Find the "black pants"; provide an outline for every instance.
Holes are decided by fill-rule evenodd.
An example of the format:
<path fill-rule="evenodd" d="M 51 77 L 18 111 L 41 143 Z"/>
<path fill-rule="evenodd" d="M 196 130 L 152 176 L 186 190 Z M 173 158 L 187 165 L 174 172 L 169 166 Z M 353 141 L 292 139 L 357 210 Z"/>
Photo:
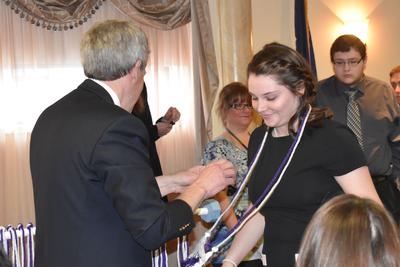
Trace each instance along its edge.
<path fill-rule="evenodd" d="M 398 224 L 400 224 L 400 191 L 396 187 L 394 181 L 390 180 L 385 176 L 372 176 L 374 185 L 379 196 L 386 209 L 387 209 Z"/>

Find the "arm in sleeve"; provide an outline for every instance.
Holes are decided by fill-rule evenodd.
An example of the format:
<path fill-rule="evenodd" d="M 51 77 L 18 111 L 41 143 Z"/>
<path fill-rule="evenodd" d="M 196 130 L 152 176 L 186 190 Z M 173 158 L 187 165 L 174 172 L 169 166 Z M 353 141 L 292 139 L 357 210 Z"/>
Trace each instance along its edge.
<path fill-rule="evenodd" d="M 346 126 L 337 124 L 336 127 L 328 128 L 325 135 L 321 135 L 316 143 L 320 144 L 317 149 L 322 149 L 319 155 L 325 155 L 321 158 L 323 167 L 333 176 L 340 176 L 366 165 L 365 157 L 361 149 L 353 132 L 348 128 Z"/>
<path fill-rule="evenodd" d="M 189 233 L 194 226 L 193 215 L 190 207 L 184 201 L 178 200 L 167 203 L 163 202 L 149 162 L 147 145 L 148 141 L 147 131 L 137 119 L 132 116 L 126 116 L 117 120 L 106 129 L 96 146 L 92 156 L 91 165 L 94 171 L 104 184 L 104 190 L 109 196 L 116 210 L 134 239 L 146 249 L 155 249 L 168 240 Z"/>
<path fill-rule="evenodd" d="M 396 178 L 400 177 L 400 108 L 396 101 L 396 99 L 393 94 L 393 101 L 391 101 L 391 107 L 393 119 L 392 128 L 389 137 L 389 143 L 391 148 L 392 156 L 392 173 L 391 175 L 392 179 L 396 179 Z"/>
<path fill-rule="evenodd" d="M 147 125 L 147 128 L 151 139 L 154 141 L 158 140 L 159 138 L 158 130 L 157 125 Z"/>

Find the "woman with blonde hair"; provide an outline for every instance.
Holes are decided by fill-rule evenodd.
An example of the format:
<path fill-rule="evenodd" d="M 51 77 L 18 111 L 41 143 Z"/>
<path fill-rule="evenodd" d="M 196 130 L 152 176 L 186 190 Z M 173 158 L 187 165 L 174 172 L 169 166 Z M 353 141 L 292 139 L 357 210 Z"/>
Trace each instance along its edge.
<path fill-rule="evenodd" d="M 382 206 L 372 200 L 355 196 L 356 195 L 345 194 L 333 198 L 322 206 L 314 215 L 304 234 L 297 262 L 297 267 L 337 267 L 341 266 L 358 267 L 396 267 L 400 266 L 400 247 L 399 230 L 392 218 Z"/>
<path fill-rule="evenodd" d="M 225 210 L 228 206 L 233 195 L 242 182 L 247 172 L 247 149 L 250 136 L 249 128 L 254 121 L 255 115 L 251 103 L 251 98 L 247 86 L 239 82 L 232 82 L 223 87 L 219 95 L 217 112 L 226 130 L 219 136 L 207 144 L 204 152 L 203 163 L 206 164 L 218 159 L 226 159 L 233 163 L 237 171 L 236 185 L 218 193 L 214 198 L 219 204 L 221 210 Z M 223 239 L 226 232 L 234 226 L 250 205 L 247 188 L 245 188 L 233 210 L 228 211 L 223 218 L 224 225 L 218 229 L 215 240 Z M 261 241 L 248 253 L 243 261 L 239 266 L 242 267 L 258 267 L 262 266 L 261 257 L 261 250 L 262 246 Z M 226 245 L 222 250 L 220 255 L 212 261 L 214 267 L 221 266 L 224 256 L 224 252 L 230 245 Z"/>

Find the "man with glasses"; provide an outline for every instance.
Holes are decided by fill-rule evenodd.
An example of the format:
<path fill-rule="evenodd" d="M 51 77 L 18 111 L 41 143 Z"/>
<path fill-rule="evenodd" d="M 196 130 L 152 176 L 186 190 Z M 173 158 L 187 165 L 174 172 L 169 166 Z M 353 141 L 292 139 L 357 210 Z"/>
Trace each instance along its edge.
<path fill-rule="evenodd" d="M 390 82 L 395 93 L 397 101 L 400 105 L 400 65 L 399 65 L 395 67 L 390 71 Z"/>
<path fill-rule="evenodd" d="M 354 133 L 366 158 L 369 169 L 374 181 L 375 186 L 382 201 L 398 222 L 400 217 L 400 204 L 392 201 L 400 193 L 396 190 L 388 192 L 388 188 L 393 190 L 395 182 L 399 183 L 400 171 L 400 110 L 393 91 L 387 83 L 365 75 L 364 71 L 367 63 L 366 46 L 360 39 L 353 35 L 342 35 L 335 40 L 330 49 L 330 56 L 333 67 L 334 75 L 319 82 L 316 100 L 317 106 L 327 106 L 333 111 L 333 119 L 348 126 Z"/>

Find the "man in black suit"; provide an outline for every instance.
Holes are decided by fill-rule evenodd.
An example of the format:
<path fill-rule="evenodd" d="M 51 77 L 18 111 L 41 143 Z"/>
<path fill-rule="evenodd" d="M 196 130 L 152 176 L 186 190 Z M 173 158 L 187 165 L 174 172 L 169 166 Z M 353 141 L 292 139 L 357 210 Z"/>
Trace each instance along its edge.
<path fill-rule="evenodd" d="M 81 43 L 81 59 L 87 79 L 76 89 L 46 109 L 39 118 L 32 132 L 31 139 L 30 157 L 35 203 L 37 229 L 35 247 L 35 267 L 67 267 L 151 266 L 150 250 L 157 248 L 167 240 L 189 233 L 194 226 L 193 212 L 200 202 L 233 183 L 235 174 L 232 165 L 225 161 L 219 161 L 205 167 L 195 167 L 173 175 L 154 177 L 149 161 L 148 150 L 149 137 L 146 128 L 140 120 L 130 114 L 141 93 L 149 51 L 146 36 L 133 22 L 112 20 L 96 24 L 84 36 Z M 166 203 L 161 200 L 162 196 L 173 192 L 181 193 L 176 200 Z"/>

